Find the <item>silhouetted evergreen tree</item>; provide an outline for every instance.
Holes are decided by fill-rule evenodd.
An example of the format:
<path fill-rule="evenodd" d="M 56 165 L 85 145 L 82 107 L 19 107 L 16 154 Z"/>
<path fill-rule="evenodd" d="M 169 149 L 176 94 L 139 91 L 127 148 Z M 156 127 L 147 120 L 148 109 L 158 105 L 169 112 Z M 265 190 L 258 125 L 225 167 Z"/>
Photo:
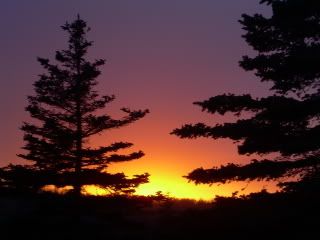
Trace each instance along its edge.
<path fill-rule="evenodd" d="M 250 95 L 242 95 L 226 94 L 215 96 L 205 101 L 193 103 L 209 113 L 223 115 L 228 112 L 234 114 L 236 121 L 211 126 L 201 123 L 184 125 L 180 129 L 176 129 L 171 133 L 183 138 L 189 138 L 206 137 L 215 139 L 228 138 L 238 143 L 238 151 L 240 155 L 280 153 L 280 157 L 262 160 L 254 160 L 250 163 L 245 165 L 229 164 L 210 169 L 199 168 L 188 174 L 187 179 L 197 183 L 209 183 L 246 180 L 277 179 L 288 176 L 301 177 L 299 182 L 281 183 L 288 190 L 294 188 L 320 185 L 318 169 L 320 161 L 320 137 L 320 80 L 320 1 L 314 0 L 262 0 L 261 4 L 265 3 L 272 7 L 272 14 L 270 18 L 259 14 L 251 16 L 244 14 L 239 22 L 241 23 L 245 32 L 243 36 L 246 41 L 257 53 L 255 57 L 244 56 L 239 65 L 246 71 L 253 71 L 264 82 L 272 82 L 272 96 L 261 98 L 254 98 Z"/>
<path fill-rule="evenodd" d="M 32 123 L 24 123 L 23 127 L 26 153 L 18 155 L 34 164 L 23 166 L 11 165 L 2 169 L 1 174 L 4 184 L 16 186 L 32 187 L 38 189 L 48 184 L 60 186 L 72 185 L 76 194 L 80 196 L 82 185 L 93 184 L 115 191 L 132 192 L 139 184 L 148 182 L 148 174 L 137 175 L 131 179 L 127 179 L 123 173 L 115 174 L 109 174 L 105 172 L 109 164 L 119 162 L 128 161 L 140 158 L 145 154 L 140 150 L 127 155 L 118 154 L 119 150 L 130 148 L 134 144 L 127 142 L 115 142 L 108 146 L 102 146 L 98 148 L 92 148 L 87 144 L 90 137 L 104 132 L 103 131 L 122 127 L 140 119 L 147 114 L 149 110 L 141 110 L 133 111 L 127 108 L 120 109 L 126 114 L 122 119 L 114 119 L 101 111 L 106 105 L 114 100 L 115 96 L 100 96 L 95 89 L 100 72 L 99 68 L 106 62 L 101 59 L 90 62 L 86 57 L 88 48 L 92 46 L 92 42 L 86 39 L 86 34 L 89 30 L 86 23 L 79 17 L 71 23 L 67 23 L 61 27 L 69 35 L 68 46 L 67 50 L 57 51 L 55 57 L 57 64 L 51 63 L 48 59 L 37 58 L 46 73 L 39 75 L 39 79 L 34 83 L 35 95 L 28 97 L 29 105 L 25 108 L 36 121 Z M 96 110 L 100 110 L 99 115 Z"/>

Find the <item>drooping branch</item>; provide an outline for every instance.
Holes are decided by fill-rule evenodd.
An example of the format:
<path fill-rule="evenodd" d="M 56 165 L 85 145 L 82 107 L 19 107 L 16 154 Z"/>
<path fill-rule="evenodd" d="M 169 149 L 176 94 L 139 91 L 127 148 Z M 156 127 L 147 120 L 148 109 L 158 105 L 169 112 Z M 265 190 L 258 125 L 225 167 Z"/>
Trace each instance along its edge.
<path fill-rule="evenodd" d="M 202 111 L 205 111 L 209 113 L 223 115 L 228 112 L 234 113 L 237 117 L 243 112 L 248 111 L 256 114 L 258 118 L 269 120 L 288 121 L 299 121 L 318 113 L 318 107 L 320 103 L 320 97 L 317 95 L 309 96 L 308 99 L 302 100 L 296 100 L 298 99 L 282 96 L 277 96 L 277 95 L 259 99 L 259 98 L 254 99 L 248 94 L 244 95 L 222 94 L 201 102 L 195 102 L 194 104 L 202 107 Z"/>
<path fill-rule="evenodd" d="M 194 102 L 195 105 L 198 105 L 202 107 L 202 111 L 206 111 L 213 114 L 217 113 L 223 115 L 228 112 L 232 112 L 238 114 L 242 111 L 254 111 L 261 110 L 262 107 L 260 103 L 259 105 L 259 100 L 253 99 L 249 94 L 237 96 L 233 94 L 222 94 L 224 95 L 219 95 L 211 98 L 207 100 L 200 102 Z"/>
<path fill-rule="evenodd" d="M 236 96 L 234 95 L 220 95 L 201 102 L 194 103 L 201 106 L 203 110 L 213 113 L 225 114 L 227 112 L 235 113 L 239 117 L 243 111 L 251 111 L 255 114 L 251 118 L 245 119 L 239 119 L 235 122 L 220 124 L 213 126 L 209 126 L 203 123 L 191 124 L 187 124 L 178 129 L 174 129 L 172 133 L 182 138 L 188 138 L 209 137 L 214 139 L 223 138 L 228 138 L 239 143 L 238 149 L 240 154 L 250 154 L 254 153 L 263 154 L 273 152 L 279 152 L 285 155 L 295 154 L 317 150 L 320 146 L 317 141 L 315 141 L 320 129 L 318 125 L 319 119 L 318 107 L 320 103 L 320 98 L 316 95 L 305 100 L 298 100 L 282 96 L 272 96 L 260 99 L 254 99 L 249 95 Z"/>
<path fill-rule="evenodd" d="M 144 152 L 140 151 L 136 152 L 134 152 L 130 154 L 127 155 L 113 154 L 106 158 L 106 159 L 108 163 L 117 162 L 131 161 L 132 160 L 138 159 L 144 156 L 145 155 Z"/>
<path fill-rule="evenodd" d="M 75 185 L 75 172 L 65 172 L 59 173 L 47 169 L 43 170 L 38 169 L 33 166 L 21 165 L 11 165 L 0 169 L 0 186 L 6 188 L 27 191 L 37 190 L 47 185 L 52 185 L 62 187 Z M 145 173 L 140 175 L 135 175 L 131 178 L 127 178 L 123 173 L 112 174 L 98 171 L 94 169 L 86 169 L 82 172 L 80 181 L 82 185 L 95 185 L 104 188 L 111 189 L 115 193 L 133 193 L 140 184 L 148 183 L 149 174 Z"/>
<path fill-rule="evenodd" d="M 91 148 L 83 149 L 83 151 L 82 152 L 84 157 L 96 156 L 105 154 L 109 152 L 114 152 L 131 147 L 134 144 L 127 142 L 116 142 L 106 147 L 102 147 L 96 148 L 95 149 Z"/>
<path fill-rule="evenodd" d="M 121 109 L 128 115 L 120 119 L 113 119 L 109 116 L 105 115 L 99 116 L 90 115 L 86 116 L 84 120 L 86 124 L 84 132 L 84 137 L 88 137 L 95 134 L 99 133 L 105 130 L 110 129 L 119 128 L 130 124 L 142 118 L 148 113 L 149 113 L 149 110 L 142 110 L 132 111 L 128 109 Z"/>
<path fill-rule="evenodd" d="M 188 180 L 198 184 L 226 183 L 234 181 L 261 180 L 274 180 L 286 176 L 290 175 L 290 172 L 294 170 L 303 171 L 307 168 L 312 167 L 318 166 L 320 164 L 320 160 L 318 156 L 292 161 L 285 161 L 263 160 L 259 161 L 254 159 L 251 163 L 244 165 L 239 165 L 231 163 L 226 165 L 223 165 L 218 168 L 207 169 L 199 168 L 194 170 L 186 176 L 185 176 Z M 297 174 L 295 171 L 293 175 Z"/>

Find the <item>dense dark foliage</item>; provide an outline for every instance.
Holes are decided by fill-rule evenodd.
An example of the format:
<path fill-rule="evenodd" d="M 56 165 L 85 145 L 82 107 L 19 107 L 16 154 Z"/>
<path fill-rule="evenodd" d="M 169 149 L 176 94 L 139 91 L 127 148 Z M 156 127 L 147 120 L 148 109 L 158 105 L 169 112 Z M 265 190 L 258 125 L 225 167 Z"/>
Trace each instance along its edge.
<path fill-rule="evenodd" d="M 319 234 L 318 226 L 319 206 L 319 195 L 311 193 L 270 194 L 263 192 L 236 198 L 219 197 L 213 202 L 195 202 L 191 200 L 160 199 L 156 196 L 144 197 L 126 197 L 122 196 L 102 197 L 84 197 L 75 204 L 74 199 L 67 196 L 45 194 L 29 195 L 9 195 L 0 191 L 0 220 L 1 240 L 21 238 L 21 232 L 24 239 L 107 239 L 143 239 L 147 240 L 178 239 L 261 239 L 286 238 L 316 239 Z"/>
<path fill-rule="evenodd" d="M 28 97 L 29 103 L 25 110 L 36 120 L 32 123 L 25 122 L 21 128 L 24 132 L 25 153 L 18 155 L 31 162 L 32 165 L 21 166 L 11 165 L 1 170 L 0 175 L 2 186 L 37 190 L 48 184 L 63 186 L 72 185 L 78 196 L 83 185 L 94 184 L 115 191 L 132 192 L 139 184 L 148 182 L 148 174 L 137 175 L 132 179 L 127 179 L 124 174 L 109 174 L 105 172 L 109 164 L 137 159 L 142 157 L 144 153 L 139 151 L 124 155 L 117 152 L 129 148 L 134 144 L 126 142 L 116 142 L 109 145 L 93 148 L 88 145 L 88 140 L 93 136 L 107 130 L 123 127 L 140 119 L 147 114 L 149 110 L 141 110 L 133 111 L 127 108 L 122 109 L 125 116 L 120 119 L 114 119 L 103 111 L 107 104 L 114 100 L 115 96 L 101 96 L 95 89 L 100 72 L 99 67 L 106 63 L 102 59 L 91 61 L 87 60 L 87 52 L 92 43 L 86 39 L 86 34 L 89 30 L 86 23 L 79 17 L 71 23 L 67 23 L 61 27 L 69 35 L 68 46 L 67 50 L 57 51 L 55 56 L 56 64 L 51 63 L 48 59 L 37 58 L 45 73 L 39 74 L 39 79 L 34 83 L 35 95 Z"/>
<path fill-rule="evenodd" d="M 114 97 L 103 97 L 99 101 L 97 93 L 92 91 L 93 81 L 100 73 L 97 68 L 101 61 L 97 61 L 95 66 L 83 60 L 83 75 L 72 75 L 73 71 L 61 71 L 72 66 L 67 59 L 71 56 L 74 40 L 70 38 L 70 51 L 57 52 L 57 59 L 63 68 L 49 64 L 48 60 L 39 59 L 50 74 L 35 83 L 37 95 L 31 98 L 27 109 L 37 121 L 38 125 L 24 124 L 27 154 L 20 156 L 35 163 L 27 166 L 11 165 L 0 169 L 0 235 L 1 239 L 106 239 L 118 240 L 135 239 L 143 240 L 184 239 L 315 239 L 319 236 L 318 220 L 320 212 L 319 203 L 320 199 L 317 169 L 319 162 L 319 147 L 316 138 L 319 127 L 319 97 L 318 80 L 315 73 L 317 61 L 316 51 L 300 56 L 290 59 L 297 46 L 298 38 L 303 38 L 302 45 L 318 46 L 317 31 L 320 5 L 317 1 L 293 0 L 263 0 L 272 5 L 274 15 L 269 19 L 259 15 L 251 16 L 244 15 L 241 21 L 247 31 L 245 38 L 260 54 L 254 58 L 245 57 L 241 63 L 248 70 L 255 70 L 262 80 L 274 82 L 273 89 L 277 94 L 269 97 L 256 99 L 248 95 L 224 94 L 196 104 L 202 107 L 204 111 L 214 114 L 234 113 L 235 117 L 241 118 L 243 112 L 251 112 L 251 118 L 209 127 L 202 123 L 190 125 L 174 130 L 174 134 L 186 138 L 207 137 L 216 138 L 229 138 L 239 142 L 239 153 L 244 154 L 264 154 L 278 152 L 282 157 L 278 159 L 253 160 L 245 165 L 230 164 L 212 169 L 197 169 L 188 175 L 189 179 L 198 183 L 227 182 L 237 180 L 274 179 L 285 176 L 303 176 L 303 181 L 282 184 L 290 191 L 271 194 L 264 191 L 243 196 L 217 197 L 211 202 L 173 199 L 159 192 L 155 196 L 111 195 L 102 197 L 84 196 L 75 200 L 72 193 L 60 195 L 45 192 L 35 193 L 29 189 L 37 190 L 48 183 L 57 186 L 91 184 L 106 186 L 111 190 L 130 192 L 139 184 L 147 181 L 147 174 L 128 179 L 122 174 L 108 174 L 102 170 L 113 162 L 135 159 L 141 156 L 141 152 L 125 155 L 114 154 L 118 150 L 129 147 L 130 143 L 121 142 L 97 149 L 79 148 L 88 137 L 104 130 L 123 126 L 144 116 L 146 111 L 131 111 L 124 109 L 128 116 L 120 120 L 113 120 L 109 117 L 93 115 L 94 110 L 101 109 Z M 84 125 L 79 136 L 77 116 L 70 113 L 77 111 L 75 97 L 80 90 L 85 92 L 79 110 L 88 111 L 81 119 Z M 80 18 L 73 23 L 63 26 L 72 36 L 80 29 L 78 37 L 84 35 L 85 24 Z M 273 55 L 282 54 L 283 62 L 273 61 Z M 85 45 L 82 54 L 91 43 L 81 41 Z M 304 66 L 306 59 L 311 65 Z M 77 88 L 70 87 L 79 84 Z"/>
<path fill-rule="evenodd" d="M 320 134 L 320 81 L 320 5 L 320 1 L 290 0 L 270 0 L 261 2 L 272 6 L 272 17 L 266 17 L 260 14 L 251 16 L 244 14 L 240 22 L 245 30 L 244 39 L 257 53 L 255 57 L 244 56 L 239 65 L 246 71 L 253 71 L 262 81 L 272 83 L 271 91 L 273 95 L 263 98 L 255 98 L 250 95 L 243 95 L 225 94 L 216 96 L 204 101 L 194 103 L 202 108 L 202 110 L 212 114 L 221 114 L 232 113 L 237 121 L 209 126 L 203 123 L 188 124 L 172 132 L 182 138 L 208 137 L 213 139 L 228 138 L 237 142 L 239 155 L 280 153 L 280 157 L 259 161 L 255 160 L 246 165 L 231 164 L 217 168 L 207 169 L 199 168 L 190 173 L 186 178 L 197 183 L 206 183 L 225 182 L 238 180 L 275 179 L 286 176 L 300 177 L 308 183 L 312 179 L 318 182 L 318 174 L 320 142 L 317 138 Z"/>

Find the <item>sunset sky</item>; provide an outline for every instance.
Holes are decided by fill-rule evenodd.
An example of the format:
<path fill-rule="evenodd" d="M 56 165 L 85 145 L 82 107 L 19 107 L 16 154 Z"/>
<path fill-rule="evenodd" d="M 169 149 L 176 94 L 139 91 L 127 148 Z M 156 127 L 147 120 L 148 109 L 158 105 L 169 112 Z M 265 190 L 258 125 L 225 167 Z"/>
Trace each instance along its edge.
<path fill-rule="evenodd" d="M 134 148 L 143 150 L 146 154 L 145 158 L 127 163 L 110 166 L 110 172 L 122 171 L 130 175 L 147 172 L 151 174 L 151 183 L 139 187 L 138 194 L 151 194 L 157 191 L 162 191 L 176 197 L 203 199 L 208 199 L 216 195 L 229 194 L 248 185 L 243 183 L 221 186 L 196 186 L 182 177 L 197 167 L 207 168 L 230 162 L 245 163 L 250 157 L 238 156 L 236 146 L 231 141 L 206 139 L 187 140 L 168 134 L 174 129 L 184 124 L 202 121 L 212 124 L 230 119 L 230 116 L 223 117 L 215 116 L 204 113 L 191 103 L 222 93 L 251 93 L 255 96 L 264 96 L 268 94 L 268 86 L 259 82 L 253 73 L 242 70 L 237 64 L 243 54 L 255 54 L 240 36 L 244 33 L 238 20 L 244 12 L 250 14 L 258 12 L 268 14 L 268 9 L 258 4 L 259 0 L 110 0 L 103 1 L 95 0 L 27 0 L 5 0 L 0 2 L 1 53 L 0 58 L 0 111 L 1 117 L 0 134 L 0 167 L 12 163 L 24 163 L 16 155 L 23 145 L 22 133 L 19 129 L 23 121 L 30 120 L 24 109 L 27 103 L 26 96 L 33 93 L 33 83 L 43 71 L 36 60 L 37 56 L 53 59 L 55 51 L 66 48 L 67 36 L 59 27 L 67 21 L 73 21 L 78 12 L 92 29 L 88 37 L 94 44 L 90 51 L 90 58 L 105 58 L 107 62 L 99 79 L 99 92 L 105 94 L 116 94 L 117 100 L 104 111 L 119 117 L 119 107 L 129 107 L 133 109 L 150 109 L 150 114 L 140 121 L 122 129 L 107 132 L 91 141 L 91 145 L 102 145 L 117 140 L 130 141 L 136 144 Z M 245 191 L 255 191 L 266 183 L 250 183 Z"/>

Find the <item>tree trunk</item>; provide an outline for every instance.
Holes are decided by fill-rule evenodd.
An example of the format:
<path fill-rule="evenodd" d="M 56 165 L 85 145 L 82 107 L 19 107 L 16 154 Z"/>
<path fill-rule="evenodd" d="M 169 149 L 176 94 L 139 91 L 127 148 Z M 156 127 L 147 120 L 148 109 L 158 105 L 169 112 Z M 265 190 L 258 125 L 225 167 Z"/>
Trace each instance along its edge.
<path fill-rule="evenodd" d="M 76 153 L 75 174 L 75 180 L 74 191 L 77 198 L 81 198 L 81 186 L 82 188 L 81 179 L 82 158 L 82 122 L 81 105 L 81 101 L 80 84 L 81 86 L 80 80 L 81 82 L 80 75 L 80 57 L 78 56 L 76 61 L 77 75 L 76 84 L 77 88 L 76 105 L 76 127 L 77 125 L 76 134 Z"/>
<path fill-rule="evenodd" d="M 81 122 L 80 105 L 77 104 L 77 127 L 76 146 L 76 152 L 77 152 L 75 168 L 75 184 L 74 188 L 75 194 L 78 198 L 79 197 L 81 196 L 81 173 L 82 153 L 82 129 Z"/>

